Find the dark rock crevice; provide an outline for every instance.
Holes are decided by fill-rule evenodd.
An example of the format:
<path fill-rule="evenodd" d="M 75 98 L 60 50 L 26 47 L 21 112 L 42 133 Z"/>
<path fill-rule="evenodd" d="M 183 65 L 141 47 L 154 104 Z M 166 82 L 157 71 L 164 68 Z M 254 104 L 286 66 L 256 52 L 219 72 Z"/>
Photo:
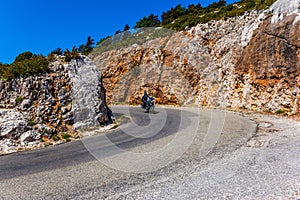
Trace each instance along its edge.
<path fill-rule="evenodd" d="M 293 44 L 289 41 L 290 40 L 282 36 L 269 32 L 265 30 L 264 29 L 264 33 L 269 36 L 272 36 L 279 39 L 284 41 L 288 46 L 293 47 L 298 49 L 300 48 L 300 44 L 299 47 L 297 44 Z"/>

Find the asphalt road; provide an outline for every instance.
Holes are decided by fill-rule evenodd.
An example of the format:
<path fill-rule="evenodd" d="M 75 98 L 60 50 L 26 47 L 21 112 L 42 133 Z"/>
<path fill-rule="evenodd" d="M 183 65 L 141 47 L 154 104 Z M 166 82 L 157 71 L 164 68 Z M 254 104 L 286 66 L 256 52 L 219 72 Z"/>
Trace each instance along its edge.
<path fill-rule="evenodd" d="M 84 138 L 81 140 L 43 149 L 12 154 L 0 157 L 0 199 L 113 199 L 119 198 L 125 199 L 128 192 L 151 185 L 152 183 L 163 182 L 190 172 L 200 167 L 217 161 L 225 155 L 234 151 L 245 144 L 255 134 L 257 126 L 254 122 L 237 114 L 216 110 L 201 110 L 194 108 L 173 109 L 169 108 L 157 108 L 155 112 L 149 114 L 136 107 L 113 107 L 112 109 L 116 116 L 126 122 L 121 124 L 117 129 Z M 97 134 L 97 129 L 92 132 Z"/>

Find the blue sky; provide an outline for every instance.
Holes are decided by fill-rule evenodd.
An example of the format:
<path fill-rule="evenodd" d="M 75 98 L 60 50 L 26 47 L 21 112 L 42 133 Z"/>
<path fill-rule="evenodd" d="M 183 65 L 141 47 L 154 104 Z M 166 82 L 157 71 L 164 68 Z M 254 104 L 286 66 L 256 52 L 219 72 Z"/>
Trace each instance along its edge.
<path fill-rule="evenodd" d="M 203 7 L 217 0 L 151 0 L 128 0 L 124 1 L 112 0 L 103 1 L 95 0 L 9 0 L 2 0 L 0 6 L 0 62 L 5 63 L 11 63 L 17 55 L 23 52 L 28 51 L 38 54 L 42 54 L 46 55 L 53 50 L 59 47 L 63 49 L 67 48 L 71 49 L 73 46 L 85 43 L 88 36 L 94 38 L 96 42 L 103 37 L 114 34 L 116 30 L 123 30 L 125 24 L 129 24 L 130 28 L 134 26 L 136 21 L 152 13 L 160 16 L 162 12 L 167 10 L 180 4 L 186 7 L 189 4 L 195 4 L 200 3 Z M 235 0 L 227 0 L 227 3 L 233 3 Z"/>

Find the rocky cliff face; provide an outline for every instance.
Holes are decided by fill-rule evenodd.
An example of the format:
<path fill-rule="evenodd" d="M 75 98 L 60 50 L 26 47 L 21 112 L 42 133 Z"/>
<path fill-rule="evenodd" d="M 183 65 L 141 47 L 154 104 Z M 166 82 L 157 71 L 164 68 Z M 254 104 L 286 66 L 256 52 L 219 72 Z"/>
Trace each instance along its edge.
<path fill-rule="evenodd" d="M 291 0 L 287 1 L 279 0 L 268 10 L 263 12 L 253 11 L 237 17 L 197 25 L 189 30 L 173 34 L 172 36 L 160 38 L 148 42 L 142 45 L 134 45 L 130 47 L 98 54 L 96 53 L 91 55 L 95 62 L 100 68 L 103 74 L 103 81 L 108 93 L 108 103 L 128 102 L 134 104 L 139 103 L 144 90 L 148 90 L 150 94 L 156 97 L 158 103 L 169 104 L 194 104 L 202 106 L 220 106 L 235 109 L 247 109 L 259 111 L 295 113 L 300 112 L 300 84 L 299 63 L 300 31 L 299 12 L 300 4 L 298 0 Z"/>
<path fill-rule="evenodd" d="M 300 97 L 299 93 L 300 63 L 299 57 L 300 53 L 300 25 L 299 21 L 295 21 L 297 14 L 288 15 L 283 13 L 283 18 L 273 23 L 271 16 L 267 18 L 260 24 L 260 28 L 255 31 L 248 46 L 244 49 L 240 49 L 240 54 L 236 61 L 234 72 L 240 80 L 239 84 L 235 84 L 235 87 L 240 87 L 243 93 L 233 90 L 232 92 L 236 97 L 232 102 L 231 100 L 233 106 L 242 106 L 248 109 L 262 109 L 269 111 L 284 110 L 291 113 L 300 112 L 300 106 L 299 101 Z M 243 103 L 239 104 L 239 99 L 242 99 Z"/>
<path fill-rule="evenodd" d="M 67 133 L 77 137 L 77 133 L 73 129 L 94 125 L 98 125 L 101 123 L 107 123 L 110 121 L 109 110 L 106 105 L 105 96 L 105 91 L 102 84 L 100 71 L 89 58 L 83 56 L 82 60 L 74 60 L 69 63 L 64 63 L 60 58 L 50 64 L 50 73 L 45 75 L 16 79 L 9 81 L 0 81 L 0 153 L 12 152 L 19 149 L 42 145 L 39 140 L 47 142 L 54 142 L 58 140 L 63 140 L 63 134 Z M 89 101 L 89 105 L 84 104 Z M 80 92 L 84 89 L 84 93 Z"/>

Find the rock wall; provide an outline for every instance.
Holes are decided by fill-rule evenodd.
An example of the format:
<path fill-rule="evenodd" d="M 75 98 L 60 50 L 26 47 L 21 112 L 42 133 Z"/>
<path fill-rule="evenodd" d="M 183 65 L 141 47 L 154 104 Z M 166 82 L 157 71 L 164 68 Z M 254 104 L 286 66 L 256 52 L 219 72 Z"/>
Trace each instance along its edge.
<path fill-rule="evenodd" d="M 69 63 L 65 63 L 60 58 L 50 64 L 50 73 L 39 76 L 33 76 L 25 78 L 14 79 L 10 81 L 0 81 L 0 153 L 12 152 L 22 148 L 28 148 L 31 146 L 37 146 L 41 145 L 39 141 L 49 141 L 53 142 L 64 139 L 60 135 L 67 133 L 74 136 L 78 136 L 75 129 L 97 124 L 110 122 L 110 109 L 106 106 L 105 95 L 105 91 L 102 85 L 101 78 L 101 73 L 90 59 L 82 56 L 82 60 L 75 61 L 73 60 Z M 81 118 L 75 117 L 82 114 L 78 106 L 83 106 L 78 103 L 78 99 L 89 101 L 88 95 L 95 97 L 93 103 L 85 110 L 91 110 L 96 116 L 81 116 Z M 86 97 L 79 96 L 78 93 L 83 87 Z M 94 90 L 89 90 L 85 85 L 92 84 Z M 95 76 L 97 79 L 90 79 Z M 94 119 L 95 123 L 91 124 Z M 93 76 L 88 75 L 93 73 Z"/>
<path fill-rule="evenodd" d="M 299 32 L 300 28 L 299 17 L 299 0 L 284 1 L 279 0 L 268 10 L 262 12 L 254 11 L 246 13 L 242 16 L 216 21 L 211 21 L 205 24 L 200 24 L 188 30 L 176 33 L 170 37 L 159 38 L 141 45 L 134 45 L 127 48 L 91 55 L 97 65 L 102 70 L 104 86 L 108 89 L 108 103 L 125 102 L 135 104 L 139 103 L 144 90 L 148 90 L 152 96 L 157 97 L 157 103 L 182 105 L 189 104 L 195 104 L 201 106 L 220 106 L 235 109 L 248 109 L 257 111 L 282 112 L 289 114 L 298 113 L 300 108 L 299 101 L 300 96 L 299 71 Z M 292 9 L 286 5 L 294 5 Z"/>
<path fill-rule="evenodd" d="M 192 90 L 190 84 L 194 85 L 198 82 L 189 74 L 193 73 L 193 75 L 198 76 L 198 73 L 193 69 L 188 72 L 183 69 L 187 66 L 175 65 L 173 64 L 174 60 L 172 52 L 165 48 L 163 49 L 159 47 L 162 45 L 167 46 L 168 44 L 170 49 L 173 48 L 168 42 L 170 38 L 167 37 L 161 40 L 152 41 L 149 45 L 141 46 L 137 45 L 117 51 L 108 52 L 98 55 L 94 59 L 97 65 L 101 67 L 104 84 L 107 90 L 107 98 L 109 103 L 127 102 L 134 103 L 139 103 L 140 99 L 140 95 L 142 95 L 144 90 L 149 91 L 151 95 L 155 95 L 157 103 L 172 104 L 177 104 L 186 100 L 187 96 L 192 96 Z M 186 37 L 182 35 L 178 37 Z M 184 75 L 186 79 L 182 78 Z M 175 62 L 180 62 L 179 60 Z"/>
<path fill-rule="evenodd" d="M 232 89 L 232 94 L 236 97 L 229 102 L 234 106 L 241 106 L 248 109 L 263 109 L 266 111 L 271 111 L 282 110 L 291 113 L 295 113 L 300 111 L 299 101 L 300 99 L 300 56 L 300 21 L 293 23 L 297 15 L 293 14 L 289 15 L 285 14 L 283 18 L 277 22 L 272 22 L 272 17 L 270 16 L 261 23 L 260 28 L 255 31 L 248 46 L 244 49 L 240 49 L 240 55 L 236 61 L 234 72 L 239 82 L 232 87 L 239 87 L 242 92 Z"/>

